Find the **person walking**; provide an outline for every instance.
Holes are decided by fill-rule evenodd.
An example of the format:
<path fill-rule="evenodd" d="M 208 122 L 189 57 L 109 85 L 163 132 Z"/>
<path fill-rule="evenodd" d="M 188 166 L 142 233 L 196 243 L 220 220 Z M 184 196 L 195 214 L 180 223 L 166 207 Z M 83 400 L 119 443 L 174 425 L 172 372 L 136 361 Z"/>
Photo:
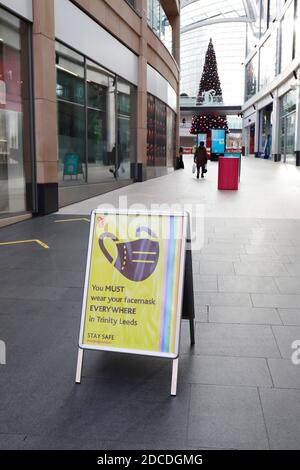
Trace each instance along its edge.
<path fill-rule="evenodd" d="M 179 157 L 177 159 L 177 169 L 184 169 L 183 154 L 183 147 L 180 147 L 179 152 Z"/>
<path fill-rule="evenodd" d="M 200 146 L 197 149 L 195 153 L 194 161 L 197 167 L 197 179 L 199 179 L 200 173 L 200 169 L 202 170 L 201 173 L 201 177 L 204 178 L 204 175 L 207 171 L 205 167 L 206 167 L 207 161 L 207 151 L 204 142 L 200 142 Z"/>

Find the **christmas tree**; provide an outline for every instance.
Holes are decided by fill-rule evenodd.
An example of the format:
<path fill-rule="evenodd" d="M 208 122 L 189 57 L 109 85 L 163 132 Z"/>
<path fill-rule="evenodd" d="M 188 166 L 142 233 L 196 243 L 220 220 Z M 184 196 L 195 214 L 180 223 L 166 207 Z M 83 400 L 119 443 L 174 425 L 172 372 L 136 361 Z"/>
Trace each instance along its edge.
<path fill-rule="evenodd" d="M 212 39 L 210 39 L 207 52 L 206 53 L 205 62 L 199 88 L 197 99 L 197 105 L 201 106 L 202 105 L 210 106 L 216 103 L 221 105 L 223 102 L 222 90 L 218 72 L 217 62 Z M 226 115 L 218 113 L 212 113 L 210 114 L 198 114 L 193 117 L 190 133 L 196 135 L 202 133 L 208 133 L 213 129 L 224 129 L 228 132 L 228 127 Z"/>

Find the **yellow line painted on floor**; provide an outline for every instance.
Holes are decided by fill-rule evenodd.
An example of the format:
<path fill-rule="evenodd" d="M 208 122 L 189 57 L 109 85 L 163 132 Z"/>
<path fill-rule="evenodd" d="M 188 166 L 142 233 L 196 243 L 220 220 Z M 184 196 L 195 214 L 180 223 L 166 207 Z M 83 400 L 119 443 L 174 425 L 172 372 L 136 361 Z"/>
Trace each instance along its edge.
<path fill-rule="evenodd" d="M 86 218 L 78 218 L 74 219 L 70 219 L 62 220 L 57 220 L 53 222 L 55 223 L 63 223 L 79 221 L 84 221 L 90 223 L 90 219 Z"/>
<path fill-rule="evenodd" d="M 4 246 L 21 244 L 36 243 L 45 249 L 49 249 L 49 246 L 40 240 L 36 239 L 34 240 L 24 240 L 18 241 L 4 242 L 0 242 L 0 246 Z"/>

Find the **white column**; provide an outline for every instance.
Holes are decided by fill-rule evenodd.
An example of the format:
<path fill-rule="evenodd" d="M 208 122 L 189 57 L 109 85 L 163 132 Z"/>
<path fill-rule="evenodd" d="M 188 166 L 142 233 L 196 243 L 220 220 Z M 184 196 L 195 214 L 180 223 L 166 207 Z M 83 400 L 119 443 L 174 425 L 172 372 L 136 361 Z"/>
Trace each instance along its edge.
<path fill-rule="evenodd" d="M 246 121 L 247 120 L 243 119 L 242 140 L 242 144 L 244 148 L 244 152 L 246 156 L 247 155 L 249 154 L 249 144 L 248 133 L 249 135 L 248 129 L 245 125 Z"/>
<path fill-rule="evenodd" d="M 255 139 L 254 148 L 255 156 L 257 157 L 259 153 L 259 146 L 260 128 L 260 114 L 259 110 L 256 110 L 255 125 Z"/>
<path fill-rule="evenodd" d="M 110 83 L 108 88 L 107 95 L 107 152 L 111 152 L 113 148 L 116 144 L 116 135 L 115 128 L 116 114 L 115 91 L 115 84 Z"/>
<path fill-rule="evenodd" d="M 296 116 L 295 135 L 295 144 L 296 164 L 298 166 L 300 166 L 300 68 L 297 73 L 298 73 L 297 87 L 297 91 L 296 112 Z"/>
<path fill-rule="evenodd" d="M 280 137 L 280 101 L 278 97 L 278 92 L 277 90 L 273 92 L 274 97 L 273 102 L 272 126 L 272 155 L 275 162 L 279 161 L 281 160 Z"/>

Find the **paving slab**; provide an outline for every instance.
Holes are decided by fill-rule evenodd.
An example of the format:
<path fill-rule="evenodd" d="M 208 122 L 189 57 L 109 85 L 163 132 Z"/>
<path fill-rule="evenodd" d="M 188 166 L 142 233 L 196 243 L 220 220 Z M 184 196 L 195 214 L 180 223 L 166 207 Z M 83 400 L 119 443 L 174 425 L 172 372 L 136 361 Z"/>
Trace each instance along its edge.
<path fill-rule="evenodd" d="M 234 270 L 233 263 L 229 261 L 207 261 L 203 262 L 200 262 L 200 274 L 203 275 L 234 274 Z"/>
<path fill-rule="evenodd" d="M 218 278 L 218 286 L 220 292 L 226 292 L 255 293 L 278 293 L 279 291 L 277 286 L 273 278 L 269 277 L 259 276 L 223 276 L 219 275 Z"/>
<path fill-rule="evenodd" d="M 252 302 L 255 307 L 268 308 L 288 308 L 286 309 L 293 308 L 300 308 L 300 295 L 290 294 L 251 294 Z"/>
<path fill-rule="evenodd" d="M 191 399 L 188 437 L 191 442 L 198 442 L 200 446 L 205 446 L 212 445 L 220 449 L 268 449 L 268 441 L 258 393 L 256 389 L 193 385 Z"/>
<path fill-rule="evenodd" d="M 278 288 L 279 292 L 283 294 L 300 294 L 300 277 L 278 277 L 274 279 Z"/>
<path fill-rule="evenodd" d="M 281 318 L 284 325 L 291 325 L 300 326 L 300 309 L 278 309 L 278 312 Z"/>
<path fill-rule="evenodd" d="M 233 262 L 234 266 L 235 274 L 239 275 L 260 276 L 275 276 L 288 275 L 287 266 L 275 261 L 269 261 L 265 262 L 261 261 L 256 263 L 248 262 Z M 221 272 L 217 274 L 222 274 Z"/>
<path fill-rule="evenodd" d="M 268 359 L 268 362 L 271 374 L 274 384 L 274 388 L 300 389 L 300 365 L 294 365 L 290 359 Z"/>
<path fill-rule="evenodd" d="M 207 292 L 195 292 L 195 299 L 196 305 L 221 306 L 240 306 L 251 307 L 252 305 L 251 298 L 249 294 L 243 293 L 227 293 L 213 292 L 215 293 Z"/>
<path fill-rule="evenodd" d="M 294 350 L 293 351 L 292 345 L 295 341 L 300 340 L 300 327 L 296 326 L 273 326 L 272 328 L 279 348 L 282 356 L 284 358 L 290 359 Z M 299 371 L 300 373 L 300 368 Z"/>
<path fill-rule="evenodd" d="M 180 357 L 179 366 L 179 382 L 194 384 L 217 385 L 222 385 L 246 387 L 273 387 L 272 382 L 266 359 L 223 356 L 204 356 L 189 354 L 185 354 Z M 158 381 L 171 380 L 171 371 L 169 365 L 164 365 L 155 376 Z"/>
<path fill-rule="evenodd" d="M 271 449 L 275 450 L 300 450 L 300 408 L 299 404 L 300 400 L 300 390 L 263 389 L 260 389 L 261 400 L 262 404 L 270 442 Z"/>
<path fill-rule="evenodd" d="M 193 286 L 194 284 L 194 292 L 218 292 L 218 286 L 217 277 L 216 275 L 206 276 L 198 275 L 194 275 L 193 282 L 194 280 Z"/>
<path fill-rule="evenodd" d="M 0 450 L 5 450 L 5 451 L 22 449 L 24 444 L 24 440 L 26 439 L 26 435 L 18 434 L 4 434 L 0 433 Z"/>
<path fill-rule="evenodd" d="M 209 321 L 212 323 L 226 323 L 249 324 L 254 324 L 277 325 L 281 325 L 282 323 L 281 319 L 276 309 L 268 308 L 239 307 L 225 307 L 211 306 L 209 309 Z"/>
<path fill-rule="evenodd" d="M 205 355 L 211 355 L 266 358 L 269 357 L 280 357 L 280 353 L 272 331 L 270 326 L 260 325 L 247 325 L 199 323 L 196 326 L 196 344 L 192 351 L 194 354 Z M 185 354 L 189 354 L 191 350 L 187 329 L 188 325 L 185 325 L 186 333 L 183 335 L 181 343 L 181 353 Z"/>

